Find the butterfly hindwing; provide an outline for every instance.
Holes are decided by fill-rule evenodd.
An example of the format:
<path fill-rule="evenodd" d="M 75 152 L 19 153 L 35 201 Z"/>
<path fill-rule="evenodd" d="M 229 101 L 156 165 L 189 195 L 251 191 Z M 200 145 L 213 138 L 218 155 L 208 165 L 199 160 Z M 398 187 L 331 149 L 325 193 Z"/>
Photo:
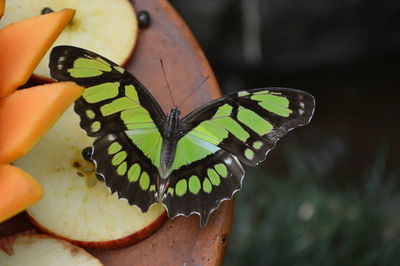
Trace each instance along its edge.
<path fill-rule="evenodd" d="M 105 180 L 106 185 L 109 187 L 112 193 L 117 192 L 119 197 L 127 199 L 131 205 L 136 204 L 142 211 L 146 211 L 155 202 L 156 182 L 156 177 L 158 173 L 156 168 L 152 166 L 152 162 L 134 145 L 132 145 L 131 140 L 122 132 L 118 133 L 112 133 L 96 138 L 93 144 L 93 153 L 92 157 L 96 164 L 96 170 Z"/>
<path fill-rule="evenodd" d="M 92 158 L 96 165 L 96 172 L 104 177 L 106 183 L 114 193 L 116 190 L 119 196 L 127 199 L 132 204 L 137 204 L 144 212 L 155 200 L 155 186 L 158 170 L 162 140 L 161 134 L 159 129 L 165 120 L 165 115 L 156 101 L 140 82 L 122 68 L 107 59 L 89 51 L 75 47 L 63 46 L 58 46 L 51 52 L 50 69 L 52 77 L 60 81 L 73 81 L 85 88 L 83 95 L 76 101 L 74 107 L 81 120 L 80 124 L 89 136 L 96 138 L 93 144 L 93 153 Z"/>
<path fill-rule="evenodd" d="M 242 180 L 244 176 L 244 171 L 240 163 L 236 157 L 222 150 L 220 150 L 215 153 L 211 154 L 200 160 L 182 167 L 172 173 L 170 177 L 169 186 L 163 204 L 167 206 L 168 214 L 171 217 L 182 215 L 188 216 L 193 213 L 200 214 L 200 222 L 201 226 L 206 226 L 209 216 L 220 204 L 224 200 L 230 199 L 235 192 L 241 189 Z"/>

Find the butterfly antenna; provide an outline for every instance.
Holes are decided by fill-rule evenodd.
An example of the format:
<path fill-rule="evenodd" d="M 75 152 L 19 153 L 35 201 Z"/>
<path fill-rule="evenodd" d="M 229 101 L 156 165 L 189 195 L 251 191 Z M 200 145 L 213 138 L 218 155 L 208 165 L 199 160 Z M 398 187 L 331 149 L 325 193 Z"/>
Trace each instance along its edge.
<path fill-rule="evenodd" d="M 182 100 L 178 107 L 179 110 L 180 105 L 181 107 L 183 103 L 198 90 L 202 87 L 202 86 L 209 78 L 209 76 L 207 76 L 199 85 L 198 87 L 190 92 L 189 95 L 186 96 L 183 101 Z"/>
<path fill-rule="evenodd" d="M 160 59 L 160 62 L 163 73 L 164 78 L 168 88 L 172 102 L 174 107 L 176 107 L 176 105 L 174 101 L 174 99 L 172 95 L 172 94 L 168 81 L 166 77 L 166 75 L 162 59 Z"/>

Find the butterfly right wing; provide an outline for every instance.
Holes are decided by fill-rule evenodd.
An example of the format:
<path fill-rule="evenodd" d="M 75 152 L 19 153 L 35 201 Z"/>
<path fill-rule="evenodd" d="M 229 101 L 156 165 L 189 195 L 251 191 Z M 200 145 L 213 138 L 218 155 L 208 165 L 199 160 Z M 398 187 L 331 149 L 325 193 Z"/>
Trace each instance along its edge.
<path fill-rule="evenodd" d="M 96 165 L 96 172 L 101 175 L 112 192 L 117 192 L 119 196 L 140 207 L 142 211 L 146 211 L 157 200 L 155 195 L 162 142 L 161 131 L 165 122 L 165 115 L 157 102 L 139 81 L 118 65 L 103 57 L 87 50 L 70 46 L 58 46 L 53 49 L 50 58 L 50 70 L 52 77 L 59 81 L 72 81 L 86 88 L 83 94 L 75 103 L 75 110 L 81 120 L 80 124 L 90 137 L 94 137 L 92 158 Z"/>
<path fill-rule="evenodd" d="M 185 135 L 178 140 L 175 157 L 169 182 L 169 187 L 163 201 L 170 217 L 195 213 L 200 215 L 202 227 L 206 225 L 209 216 L 219 205 L 223 201 L 231 198 L 235 192 L 240 189 L 244 173 L 240 161 L 248 165 L 253 166 L 264 160 L 268 151 L 274 148 L 278 140 L 293 128 L 307 124 L 313 115 L 315 104 L 313 96 L 306 92 L 299 90 L 284 88 L 262 88 L 245 91 L 237 92 L 212 101 L 196 109 L 182 119 Z"/>

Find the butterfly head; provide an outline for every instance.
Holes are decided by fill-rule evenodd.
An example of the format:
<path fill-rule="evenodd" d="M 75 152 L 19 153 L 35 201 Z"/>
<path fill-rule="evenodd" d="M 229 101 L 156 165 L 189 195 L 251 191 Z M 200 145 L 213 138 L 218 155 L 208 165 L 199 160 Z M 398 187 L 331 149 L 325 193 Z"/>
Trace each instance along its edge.
<path fill-rule="evenodd" d="M 174 107 L 172 108 L 171 108 L 167 116 L 170 117 L 179 117 L 180 115 L 180 109 L 179 111 L 178 107 Z"/>
<path fill-rule="evenodd" d="M 178 108 L 176 107 L 172 108 L 171 108 L 170 112 L 167 115 L 167 119 L 165 126 L 165 132 L 167 137 L 168 135 L 168 138 L 174 138 L 174 139 L 178 138 L 179 134 L 181 130 L 181 125 L 179 115 L 180 117 L 180 112 Z"/>

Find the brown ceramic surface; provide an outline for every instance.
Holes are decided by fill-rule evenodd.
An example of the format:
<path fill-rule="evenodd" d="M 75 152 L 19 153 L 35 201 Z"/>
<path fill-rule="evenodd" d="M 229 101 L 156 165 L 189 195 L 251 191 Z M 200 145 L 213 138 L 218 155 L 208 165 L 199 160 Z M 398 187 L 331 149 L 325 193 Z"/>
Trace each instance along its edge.
<path fill-rule="evenodd" d="M 147 10 L 151 17 L 151 24 L 149 28 L 140 31 L 137 44 L 131 60 L 125 67 L 144 84 L 161 104 L 166 112 L 173 106 L 162 73 L 159 59 L 163 60 L 168 80 L 171 87 L 174 99 L 177 104 L 202 82 L 206 76 L 211 76 L 200 90 L 181 106 L 182 116 L 208 101 L 221 95 L 214 76 L 203 53 L 183 21 L 166 0 L 135 0 L 132 1 L 136 11 Z M 188 217 L 180 217 L 168 221 L 155 233 L 148 238 L 141 242 L 125 248 L 113 250 L 89 250 L 89 252 L 96 256 L 107 266 L 144 265 L 218 265 L 222 263 L 223 257 L 227 244 L 227 240 L 231 227 L 233 208 L 233 201 L 225 201 L 211 216 L 206 228 L 199 228 L 199 217 L 195 215 Z M 33 228 L 24 215 L 24 213 L 0 225 L 0 236 Z"/>

